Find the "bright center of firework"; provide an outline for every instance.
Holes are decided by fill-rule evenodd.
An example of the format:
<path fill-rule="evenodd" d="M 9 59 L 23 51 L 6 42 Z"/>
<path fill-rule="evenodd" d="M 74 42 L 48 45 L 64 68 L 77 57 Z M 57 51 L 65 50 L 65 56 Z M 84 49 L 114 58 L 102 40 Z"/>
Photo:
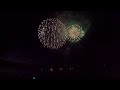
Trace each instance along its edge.
<path fill-rule="evenodd" d="M 80 33 L 77 29 L 78 28 L 72 27 L 70 31 L 69 32 L 69 36 L 74 39 L 78 37 Z"/>
<path fill-rule="evenodd" d="M 84 35 L 84 30 L 83 32 L 82 27 L 76 24 L 74 25 L 72 25 L 67 28 L 68 32 L 68 40 L 72 42 L 76 42 L 80 40 Z"/>

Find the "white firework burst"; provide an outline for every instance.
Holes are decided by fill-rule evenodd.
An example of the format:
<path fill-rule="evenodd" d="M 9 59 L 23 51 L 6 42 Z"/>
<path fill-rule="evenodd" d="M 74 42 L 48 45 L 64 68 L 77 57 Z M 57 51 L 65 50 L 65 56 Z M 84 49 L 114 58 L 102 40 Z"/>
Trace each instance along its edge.
<path fill-rule="evenodd" d="M 66 27 L 59 19 L 53 18 L 48 18 L 50 19 L 43 20 L 39 26 L 38 31 L 38 37 L 44 46 L 45 47 L 52 49 L 58 49 L 64 45 L 66 41 L 67 37 L 67 34 Z"/>

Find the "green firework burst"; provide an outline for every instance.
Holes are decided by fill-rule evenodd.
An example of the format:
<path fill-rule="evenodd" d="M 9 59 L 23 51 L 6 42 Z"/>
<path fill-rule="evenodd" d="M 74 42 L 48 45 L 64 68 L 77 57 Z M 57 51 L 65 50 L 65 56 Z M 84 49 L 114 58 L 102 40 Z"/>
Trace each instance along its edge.
<path fill-rule="evenodd" d="M 68 32 L 68 40 L 72 42 L 77 42 L 83 37 L 85 33 L 81 26 L 77 25 L 78 24 L 75 24 L 71 25 L 67 28 Z"/>

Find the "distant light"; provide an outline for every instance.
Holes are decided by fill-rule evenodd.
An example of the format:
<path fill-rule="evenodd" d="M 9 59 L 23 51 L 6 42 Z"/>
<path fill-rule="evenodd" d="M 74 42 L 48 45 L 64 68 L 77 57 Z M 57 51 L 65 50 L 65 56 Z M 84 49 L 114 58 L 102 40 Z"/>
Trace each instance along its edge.
<path fill-rule="evenodd" d="M 75 68 L 70 68 L 70 70 L 73 70 Z"/>
<path fill-rule="evenodd" d="M 42 72 L 42 67 L 41 70 Z"/>
<path fill-rule="evenodd" d="M 35 77 L 32 78 L 35 79 Z"/>
<path fill-rule="evenodd" d="M 106 66 L 106 64 L 103 65 Z"/>
<path fill-rule="evenodd" d="M 110 68 L 110 71 L 112 71 L 112 68 Z"/>
<path fill-rule="evenodd" d="M 53 72 L 53 68 L 50 68 L 50 71 Z"/>
<path fill-rule="evenodd" d="M 60 68 L 60 71 L 64 69 L 62 68 Z"/>
<path fill-rule="evenodd" d="M 17 75 L 20 77 L 21 75 L 22 74 Z"/>

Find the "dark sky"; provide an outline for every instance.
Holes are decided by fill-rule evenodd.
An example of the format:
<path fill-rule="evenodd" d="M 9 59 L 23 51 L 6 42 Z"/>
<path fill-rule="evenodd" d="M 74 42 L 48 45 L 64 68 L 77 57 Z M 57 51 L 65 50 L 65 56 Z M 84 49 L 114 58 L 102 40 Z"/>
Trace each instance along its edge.
<path fill-rule="evenodd" d="M 120 70 L 119 72 L 120 64 L 120 59 L 119 54 L 120 46 L 119 48 L 120 42 L 119 28 L 120 14 L 117 12 L 88 12 L 90 13 L 92 17 L 91 26 L 89 29 L 87 34 L 84 40 L 77 44 L 71 45 L 68 43 L 62 48 L 59 50 L 52 50 L 44 48 L 43 47 L 41 43 L 39 41 L 37 36 L 37 32 L 38 26 L 42 20 L 52 16 L 54 12 L 48 11 L 30 12 L 25 12 L 19 11 L 21 12 L 17 12 L 11 11 L 13 12 L 9 12 L 5 11 L 7 12 L 1 12 L 0 15 L 0 41 L 1 39 L 0 48 L 1 68 L 1 72 L 4 71 L 3 66 L 4 68 L 11 67 L 16 68 L 17 65 L 21 67 L 22 67 L 21 65 L 26 66 L 25 68 L 31 67 L 35 65 L 41 66 L 40 65 L 46 66 L 53 65 L 58 66 L 56 65 L 71 64 L 77 64 L 81 69 L 81 71 L 86 71 L 86 74 L 87 73 L 97 75 L 100 77 L 104 76 L 115 77 L 120 78 Z M 66 51 L 66 47 L 70 47 L 70 51 Z M 70 55 L 65 55 L 65 51 L 69 54 Z"/>

